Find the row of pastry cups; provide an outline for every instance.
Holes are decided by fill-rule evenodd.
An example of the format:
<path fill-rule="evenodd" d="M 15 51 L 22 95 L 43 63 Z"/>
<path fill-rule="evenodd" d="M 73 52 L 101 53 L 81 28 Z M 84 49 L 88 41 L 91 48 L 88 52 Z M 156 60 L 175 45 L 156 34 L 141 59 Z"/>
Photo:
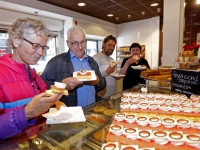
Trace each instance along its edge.
<path fill-rule="evenodd" d="M 181 94 L 168 94 L 152 93 L 143 93 L 129 92 L 125 92 L 122 97 L 127 98 L 135 98 L 133 97 L 140 98 L 159 98 L 168 99 L 166 98 L 175 99 L 185 99 L 189 98 L 185 95 Z M 191 95 L 189 99 L 194 100 L 199 100 L 200 98 L 200 96 L 196 95 Z"/>
<path fill-rule="evenodd" d="M 98 114 L 92 113 L 90 116 L 90 118 L 96 118 L 97 120 L 97 118 L 105 120 L 105 116 L 101 115 L 102 114 Z"/>
<path fill-rule="evenodd" d="M 126 105 L 126 102 L 133 103 L 143 103 L 141 102 L 145 103 L 154 104 L 159 104 L 174 105 L 174 104 L 177 105 L 187 106 L 191 106 L 195 105 L 196 106 L 200 106 L 200 100 L 194 100 L 186 99 L 182 100 L 176 99 L 178 100 L 168 99 L 158 99 L 150 98 L 142 99 L 144 98 L 136 99 L 138 98 L 126 99 L 122 98 L 121 101 L 122 105 L 124 102 Z"/>
<path fill-rule="evenodd" d="M 187 97 L 185 96 L 180 97 L 176 96 L 164 95 L 159 94 L 161 95 L 148 95 L 147 93 L 147 95 L 143 93 L 142 94 L 134 95 L 124 96 L 123 94 L 122 98 L 130 98 L 128 99 L 133 98 L 156 98 L 160 99 L 158 98 L 167 99 L 187 99 Z M 194 98 L 196 99 L 200 99 L 200 98 Z"/>
<path fill-rule="evenodd" d="M 173 105 L 161 104 L 151 103 L 153 104 L 145 102 L 141 103 L 134 103 L 122 102 L 120 106 L 120 107 L 122 110 L 125 109 L 133 110 L 137 109 L 141 109 L 146 110 L 146 109 L 155 110 L 167 111 L 178 112 L 193 113 L 191 112 L 198 113 L 200 112 L 200 104 L 194 105 L 196 106 L 190 105 L 192 106 L 188 105 L 187 106 Z"/>
<path fill-rule="evenodd" d="M 108 143 L 103 144 L 101 150 L 155 150 L 155 148 L 148 148 L 150 147 L 146 148 L 139 148 L 138 145 L 121 145 L 120 147 L 118 142 L 110 142 Z"/>
<path fill-rule="evenodd" d="M 139 97 L 144 98 L 142 97 L 152 98 L 156 97 L 157 98 L 187 98 L 187 96 L 183 94 L 168 94 L 154 93 L 144 93 L 130 92 L 124 92 L 123 95 L 125 97 Z M 190 97 L 195 99 L 200 98 L 199 96 L 192 96 Z"/>
<path fill-rule="evenodd" d="M 167 128 L 179 127 L 184 128 L 189 128 L 191 127 L 196 129 L 200 129 L 200 121 L 193 121 L 186 119 L 179 119 L 169 118 L 151 117 L 137 116 L 133 114 L 117 113 L 116 113 L 114 117 L 114 120 L 119 121 L 117 122 L 125 121 L 130 124 L 135 122 L 139 125 L 141 126 L 145 126 L 150 125 L 152 127 L 157 127 L 161 125 L 163 125 Z"/>
<path fill-rule="evenodd" d="M 162 145 L 169 143 L 169 142 L 174 145 L 179 146 L 185 144 L 185 143 L 191 146 L 197 147 L 200 148 L 200 134 L 184 134 L 180 131 L 161 131 L 145 130 L 141 130 L 137 128 L 125 128 L 121 125 L 111 125 L 109 132 L 117 136 L 119 136 L 123 135 L 127 138 L 134 140 L 138 139 L 143 140 L 147 142 L 150 142 L 151 140 L 155 141 L 155 143 Z"/>

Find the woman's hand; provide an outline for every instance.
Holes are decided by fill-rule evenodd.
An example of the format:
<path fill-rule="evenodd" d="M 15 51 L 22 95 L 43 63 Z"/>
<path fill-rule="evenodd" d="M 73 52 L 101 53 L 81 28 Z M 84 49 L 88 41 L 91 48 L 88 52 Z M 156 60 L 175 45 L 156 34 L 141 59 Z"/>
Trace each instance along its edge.
<path fill-rule="evenodd" d="M 63 93 L 60 94 L 56 93 L 52 96 L 48 97 L 47 98 L 45 93 L 41 93 L 41 94 L 35 96 L 25 107 L 25 113 L 27 120 L 28 120 L 35 117 L 40 115 L 44 113 L 49 110 L 50 107 L 63 96 Z"/>

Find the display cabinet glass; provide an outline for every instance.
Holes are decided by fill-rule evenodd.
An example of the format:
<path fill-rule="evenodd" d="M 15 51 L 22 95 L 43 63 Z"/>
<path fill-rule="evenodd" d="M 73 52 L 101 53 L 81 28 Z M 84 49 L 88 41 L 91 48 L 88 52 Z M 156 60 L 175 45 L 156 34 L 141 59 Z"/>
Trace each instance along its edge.
<path fill-rule="evenodd" d="M 0 141 L 0 149 L 13 150 L 97 150 L 101 149 L 102 144 L 107 142 L 105 140 L 109 127 L 113 120 L 113 117 L 116 112 L 120 112 L 120 108 L 121 98 L 124 92 L 141 92 L 141 88 L 146 85 L 139 85 L 134 87 L 118 93 L 84 108 L 84 114 L 86 118 L 86 122 L 75 123 L 57 124 L 48 125 L 44 122 L 38 125 L 32 127 L 26 130 L 25 134 L 14 138 L 7 139 L 3 141 Z M 173 93 L 170 89 L 154 86 L 148 86 L 148 92 L 156 92 L 168 94 Z"/>

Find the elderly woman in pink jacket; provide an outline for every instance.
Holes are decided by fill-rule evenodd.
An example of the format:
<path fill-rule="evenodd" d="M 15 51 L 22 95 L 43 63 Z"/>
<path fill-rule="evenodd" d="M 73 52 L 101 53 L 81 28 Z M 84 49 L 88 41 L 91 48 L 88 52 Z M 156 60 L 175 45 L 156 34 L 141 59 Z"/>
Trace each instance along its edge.
<path fill-rule="evenodd" d="M 0 123 L 0 140 L 16 135 L 22 132 L 27 128 L 35 124 L 35 117 L 47 111 L 63 94 L 56 94 L 50 97 L 46 97 L 44 92 L 46 89 L 46 85 L 39 75 L 37 75 L 35 70 L 31 69 L 30 65 L 35 65 L 44 53 L 50 47 L 46 46 L 47 42 L 53 35 L 44 25 L 41 21 L 28 18 L 24 19 L 19 19 L 12 24 L 12 27 L 9 33 L 9 37 L 7 41 L 7 45 L 9 49 L 13 49 L 13 54 L 7 54 L 1 57 L 0 58 Z"/>

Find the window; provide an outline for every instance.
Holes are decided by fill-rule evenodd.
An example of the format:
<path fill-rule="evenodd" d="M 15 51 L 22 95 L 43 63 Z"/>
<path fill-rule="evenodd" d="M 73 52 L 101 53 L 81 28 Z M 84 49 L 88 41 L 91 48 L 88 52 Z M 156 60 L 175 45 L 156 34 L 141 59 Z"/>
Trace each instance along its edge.
<path fill-rule="evenodd" d="M 41 73 L 45 67 L 48 61 L 57 54 L 56 47 L 57 41 L 56 43 L 57 39 L 57 35 L 55 33 L 55 37 L 49 41 L 48 42 L 49 49 L 46 52 L 44 56 L 42 56 L 36 65 L 31 65 L 32 68 L 35 68 L 38 73 Z M 12 53 L 12 50 L 9 50 L 6 45 L 7 37 L 8 39 L 8 34 L 6 30 L 0 30 L 0 56 L 3 56 L 1 55 Z"/>
<path fill-rule="evenodd" d="M 1 55 L 12 53 L 12 51 L 7 48 L 6 43 L 8 36 L 8 35 L 7 31 L 3 30 L 0 30 L 0 56 L 3 56 Z"/>
<path fill-rule="evenodd" d="M 88 55 L 92 57 L 97 53 L 101 51 L 102 45 L 102 41 L 96 40 L 87 40 L 87 46 L 86 51 L 87 55 Z"/>
<path fill-rule="evenodd" d="M 48 61 L 55 56 L 56 56 L 56 44 L 57 36 L 55 36 L 55 37 L 50 40 L 49 39 L 47 46 L 48 44 L 49 48 L 46 52 L 44 56 L 42 56 L 36 65 L 31 65 L 31 67 L 36 69 L 37 73 L 40 74 L 44 69 Z"/>

